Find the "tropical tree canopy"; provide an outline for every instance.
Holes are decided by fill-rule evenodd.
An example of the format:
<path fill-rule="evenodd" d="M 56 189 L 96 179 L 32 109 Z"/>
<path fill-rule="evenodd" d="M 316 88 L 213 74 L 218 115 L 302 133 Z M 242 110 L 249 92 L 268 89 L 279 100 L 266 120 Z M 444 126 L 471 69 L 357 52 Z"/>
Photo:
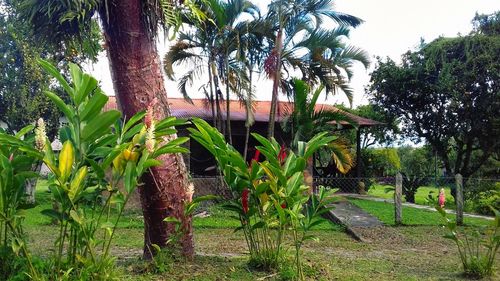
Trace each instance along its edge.
<path fill-rule="evenodd" d="M 87 50 L 78 46 L 68 45 L 63 49 L 46 44 L 46 40 L 32 40 L 34 34 L 29 25 L 21 20 L 13 7 L 9 6 L 10 1 L 1 0 L 0 5 L 0 59 L 0 121 L 7 123 L 7 131 L 16 132 L 41 117 L 47 122 L 47 131 L 50 139 L 54 138 L 60 125 L 59 120 L 60 114 L 54 105 L 43 94 L 43 90 L 48 90 L 51 85 L 49 77 L 41 70 L 37 62 L 37 58 L 41 57 L 58 63 L 64 69 L 68 69 L 64 59 L 79 63 L 87 59 L 93 59 L 92 54 L 86 52 Z M 99 50 L 97 42 L 100 38 L 99 34 L 89 34 L 92 40 L 88 44 Z"/>
<path fill-rule="evenodd" d="M 491 26 L 498 24 L 498 17 L 489 16 L 487 24 L 483 23 L 469 35 L 455 38 L 439 38 L 416 51 L 406 53 L 402 58 L 402 64 L 398 65 L 390 59 L 379 59 L 378 65 L 372 75 L 369 91 L 373 103 L 383 109 L 386 113 L 395 117 L 401 122 L 405 136 L 418 140 L 423 139 L 430 144 L 442 160 L 447 171 L 468 176 L 475 172 L 491 155 L 497 154 L 500 146 L 500 120 L 498 116 L 500 109 L 500 90 L 499 86 L 500 76 L 500 35 L 493 33 Z M 482 26 L 488 26 L 487 32 L 483 32 Z"/>

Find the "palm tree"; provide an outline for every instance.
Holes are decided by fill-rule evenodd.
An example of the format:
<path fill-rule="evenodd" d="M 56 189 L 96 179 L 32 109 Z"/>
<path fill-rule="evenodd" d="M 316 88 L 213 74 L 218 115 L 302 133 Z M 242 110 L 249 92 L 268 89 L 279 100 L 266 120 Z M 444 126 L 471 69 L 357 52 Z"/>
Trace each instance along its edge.
<path fill-rule="evenodd" d="M 101 0 L 83 1 L 77 0 L 61 1 L 43 1 L 23 0 L 17 8 L 22 17 L 34 27 L 34 34 L 54 42 L 63 48 L 67 47 L 67 42 L 79 42 L 91 33 L 94 19 L 97 14 L 102 23 L 106 51 L 107 51 L 115 90 L 119 106 L 125 116 L 129 117 L 151 105 L 155 106 L 155 118 L 162 119 L 170 114 L 155 39 L 160 27 L 177 27 L 179 15 L 175 13 L 177 1 L 167 0 Z M 140 190 L 145 226 L 144 257 L 151 258 L 154 253 L 153 244 L 164 247 L 169 237 L 176 230 L 174 225 L 163 221 L 167 216 L 177 217 L 187 231 L 180 241 L 184 255 L 190 258 L 194 255 L 192 235 L 191 216 L 184 216 L 184 207 L 191 199 L 192 189 L 188 180 L 186 168 L 181 154 L 169 154 L 159 159 L 164 165 L 152 169 L 143 179 L 144 184 Z M 186 0 L 184 4 L 197 11 L 194 2 Z M 203 18 L 203 14 L 196 12 L 197 18 Z"/>
<path fill-rule="evenodd" d="M 317 109 L 317 102 L 320 95 L 326 87 L 322 85 L 311 92 L 310 87 L 305 81 L 297 79 L 293 79 L 291 84 L 293 89 L 294 99 L 295 100 L 292 112 L 283 121 L 283 129 L 291 134 L 292 138 L 291 145 L 292 149 L 297 149 L 297 144 L 301 141 L 306 142 L 319 132 L 332 132 L 336 130 L 338 122 L 345 121 L 352 123 L 352 120 L 345 115 L 341 110 L 328 110 L 323 108 Z M 339 171 L 346 174 L 353 166 L 353 159 L 347 141 L 338 138 L 327 146 L 325 152 L 329 155 Z M 312 171 L 312 165 L 308 168 Z"/>
<path fill-rule="evenodd" d="M 269 122 L 268 135 L 271 138 L 274 134 L 274 126 L 276 118 L 276 110 L 278 99 L 278 92 L 281 84 L 282 89 L 287 85 L 283 84 L 282 69 L 285 60 L 291 61 L 295 59 L 302 60 L 289 64 L 298 67 L 298 63 L 304 68 L 320 66 L 321 67 L 326 65 L 325 63 L 319 64 L 319 59 L 318 55 L 328 55 L 315 48 L 312 42 L 308 45 L 309 49 L 316 49 L 316 52 L 312 52 L 313 56 L 308 60 L 304 60 L 293 55 L 293 50 L 297 40 L 297 36 L 303 36 L 304 39 L 319 34 L 315 31 L 318 30 L 325 19 L 330 19 L 345 27 L 356 27 L 362 22 L 359 18 L 346 14 L 334 11 L 333 6 L 333 0 L 275 0 L 269 6 L 268 18 L 271 22 L 275 22 L 277 33 L 273 48 L 266 60 L 266 71 L 268 75 L 273 81 L 273 87 Z M 325 57 L 321 60 L 328 60 L 333 64 L 332 57 L 339 55 L 339 50 L 335 49 L 330 55 L 330 58 Z M 334 80 L 327 79 L 333 83 L 325 83 L 328 91 L 333 85 Z M 310 82 L 314 82 L 313 77 L 309 77 Z M 306 71 L 312 73 L 318 73 L 318 71 Z M 341 80 L 336 82 L 345 84 Z M 329 66 L 328 68 L 332 69 L 335 67 Z M 336 73 L 336 77 L 340 76 Z"/>
<path fill-rule="evenodd" d="M 212 107 L 212 114 L 214 118 L 214 124 L 219 130 L 224 129 L 228 139 L 231 143 L 230 106 L 230 90 L 238 94 L 238 89 L 246 87 L 246 76 L 243 70 L 244 65 L 239 61 L 240 39 L 245 33 L 244 24 L 240 19 L 243 14 L 249 14 L 255 18 L 260 15 L 257 7 L 248 0 L 231 0 L 226 2 L 211 0 L 201 7 L 205 13 L 210 16 L 211 20 L 195 24 L 189 23 L 191 30 L 180 35 L 179 39 L 166 55 L 164 59 L 166 73 L 170 79 L 174 79 L 174 66 L 187 62 L 192 68 L 180 79 L 179 87 L 185 98 L 189 100 L 186 88 L 188 82 L 190 82 L 204 74 L 203 69 L 208 69 L 209 78 L 208 85 L 210 89 L 209 103 Z M 221 118 L 220 102 L 225 99 L 226 105 L 226 123 L 224 128 Z M 224 98 L 218 81 L 225 83 L 225 98 Z M 215 103 L 217 109 L 213 108 Z"/>
<path fill-rule="evenodd" d="M 349 82 L 352 76 L 352 67 L 354 62 L 359 62 L 366 68 L 369 64 L 369 58 L 367 53 L 361 49 L 353 46 L 348 45 L 344 42 L 349 36 L 350 29 L 344 26 L 340 26 L 331 30 L 326 30 L 322 28 L 315 29 L 313 32 L 307 34 L 295 42 L 286 41 L 282 60 L 283 68 L 287 73 L 294 69 L 299 69 L 302 74 L 302 80 L 308 81 L 310 85 L 324 85 L 326 94 L 333 94 L 337 93 L 339 89 L 345 94 L 351 104 L 352 102 L 352 90 L 349 86 Z M 283 81 L 282 84 L 286 84 L 291 81 Z M 285 88 L 292 89 L 289 86 Z"/>

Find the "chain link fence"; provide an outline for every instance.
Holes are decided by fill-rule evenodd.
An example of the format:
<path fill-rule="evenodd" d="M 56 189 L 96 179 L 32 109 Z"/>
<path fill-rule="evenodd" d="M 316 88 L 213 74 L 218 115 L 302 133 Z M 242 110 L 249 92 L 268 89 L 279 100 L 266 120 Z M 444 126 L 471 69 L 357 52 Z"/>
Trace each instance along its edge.
<path fill-rule="evenodd" d="M 394 192 L 396 184 L 396 176 L 388 176 L 386 177 L 359 178 L 353 177 L 314 177 L 314 186 L 323 186 L 338 189 L 337 193 L 349 196 L 363 196 L 367 199 L 382 199 L 388 202 L 394 202 Z M 402 174 L 402 194 L 403 202 L 431 206 L 437 200 L 440 189 L 444 189 L 446 196 L 446 207 L 450 209 L 456 209 L 456 205 L 455 201 L 456 195 L 457 177 L 429 177 L 415 176 Z M 463 192 L 463 209 L 465 212 L 489 215 L 493 214 L 489 206 L 500 209 L 500 178 L 462 178 Z M 195 187 L 195 196 L 200 196 L 210 194 L 217 195 L 224 199 L 229 199 L 232 195 L 229 189 L 221 177 L 206 177 L 196 176 L 191 179 Z"/>

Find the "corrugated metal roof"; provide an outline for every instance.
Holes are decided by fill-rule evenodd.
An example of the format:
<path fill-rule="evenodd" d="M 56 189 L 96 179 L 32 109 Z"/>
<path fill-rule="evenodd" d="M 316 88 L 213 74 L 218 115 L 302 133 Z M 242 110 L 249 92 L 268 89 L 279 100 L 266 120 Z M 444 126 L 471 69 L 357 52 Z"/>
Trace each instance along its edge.
<path fill-rule="evenodd" d="M 210 106 L 206 99 L 194 99 L 192 104 L 181 98 L 168 98 L 171 114 L 176 117 L 181 118 L 187 118 L 196 117 L 208 120 L 212 119 L 212 115 Z M 316 104 L 316 110 L 324 110 L 341 111 L 361 127 L 382 125 L 383 123 L 373 120 L 361 117 L 341 110 L 334 106 L 326 104 Z M 270 101 L 256 101 L 253 107 L 255 122 L 268 122 L 271 103 Z M 241 102 L 232 100 L 230 103 L 230 112 L 231 120 L 236 121 L 246 121 L 246 116 L 245 107 Z M 293 103 L 292 102 L 279 102 L 277 110 L 277 121 L 279 122 L 293 110 Z M 110 96 L 108 102 L 105 106 L 104 110 L 118 109 L 116 99 L 114 96 Z M 225 102 L 221 103 L 222 119 L 226 118 L 225 110 L 226 106 Z M 342 125 L 350 125 L 346 122 L 341 122 Z"/>

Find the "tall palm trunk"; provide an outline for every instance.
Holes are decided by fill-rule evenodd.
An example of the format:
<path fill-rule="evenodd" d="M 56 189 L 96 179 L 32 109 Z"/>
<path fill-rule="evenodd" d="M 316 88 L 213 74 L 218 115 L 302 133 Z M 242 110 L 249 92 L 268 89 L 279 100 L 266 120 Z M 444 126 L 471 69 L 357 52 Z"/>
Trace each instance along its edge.
<path fill-rule="evenodd" d="M 253 85 L 252 81 L 253 77 L 253 65 L 252 65 L 249 70 L 249 86 L 247 98 L 245 102 L 246 116 L 246 120 L 245 124 L 246 128 L 245 138 L 244 151 L 244 157 L 245 161 L 247 159 L 248 149 L 249 138 L 250 132 L 250 128 L 252 125 L 250 122 L 250 116 L 252 108 L 252 90 Z"/>
<path fill-rule="evenodd" d="M 217 120 L 215 110 L 215 102 L 212 78 L 211 69 L 211 60 L 209 60 L 208 65 L 209 84 L 210 90 L 210 102 L 212 117 L 213 122 L 213 126 L 217 128 Z"/>
<path fill-rule="evenodd" d="M 155 118 L 164 118 L 170 114 L 159 60 L 154 39 L 150 34 L 141 20 L 142 16 L 142 0 L 115 0 L 107 2 L 107 7 L 103 7 L 100 13 L 103 22 L 111 72 L 119 106 L 125 116 L 129 118 L 137 112 L 144 109 L 157 97 L 159 103 L 156 107 Z M 153 169 L 142 178 L 144 185 L 139 188 L 140 192 L 145 225 L 144 258 L 151 258 L 154 253 L 152 246 L 154 244 L 165 248 L 168 237 L 175 231 L 174 225 L 163 222 L 164 217 L 172 216 L 181 220 L 185 234 L 181 239 L 183 254 L 189 258 L 193 257 L 194 253 L 192 234 L 191 217 L 184 217 L 184 206 L 186 202 L 190 201 L 192 196 L 187 177 L 186 167 L 180 154 L 167 154 L 158 159 L 164 163 L 160 166 Z"/>
<path fill-rule="evenodd" d="M 219 84 L 215 62 L 212 60 L 211 66 L 211 70 L 213 79 L 215 95 L 216 106 L 217 124 L 220 126 L 216 128 L 221 132 L 224 127 L 222 123 L 222 119 L 220 103 L 222 99 L 222 94 L 220 89 Z"/>
<path fill-rule="evenodd" d="M 230 107 L 230 96 L 229 75 L 229 67 L 228 54 L 226 54 L 225 61 L 226 81 L 226 131 L 228 138 L 227 138 L 230 144 L 232 144 L 232 133 L 231 128 Z"/>
<path fill-rule="evenodd" d="M 276 118 L 276 112 L 278 101 L 278 96 L 279 84 L 281 80 L 281 63 L 282 41 L 282 33 L 283 35 L 281 25 L 276 38 L 276 51 L 277 63 L 274 75 L 273 83 L 272 96 L 270 114 L 268 128 L 268 138 L 274 137 L 275 126 Z"/>

